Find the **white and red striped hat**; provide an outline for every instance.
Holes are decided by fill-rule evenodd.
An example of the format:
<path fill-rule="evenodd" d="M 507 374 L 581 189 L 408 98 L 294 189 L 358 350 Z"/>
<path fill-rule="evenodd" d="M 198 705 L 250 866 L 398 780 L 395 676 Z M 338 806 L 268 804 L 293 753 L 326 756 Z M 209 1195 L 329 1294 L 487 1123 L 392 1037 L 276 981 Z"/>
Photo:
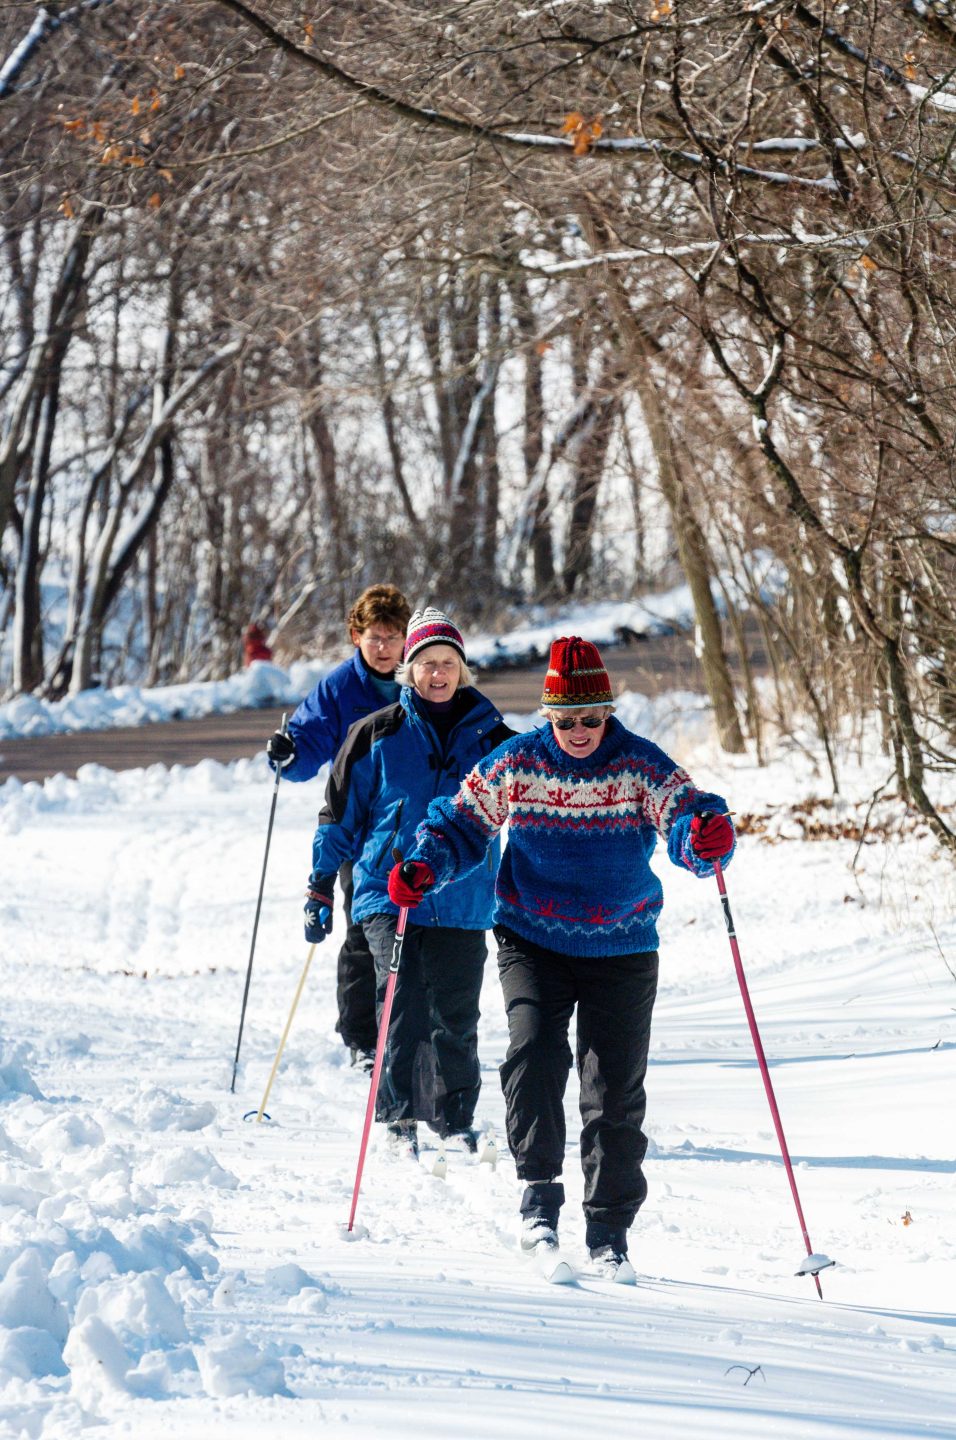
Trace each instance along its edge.
<path fill-rule="evenodd" d="M 462 660 L 466 661 L 463 638 L 459 630 L 444 613 L 433 607 L 427 607 L 423 610 L 416 610 L 410 619 L 405 643 L 403 659 L 406 664 L 428 646 L 435 644 L 445 644 L 454 648 L 459 654 Z"/>

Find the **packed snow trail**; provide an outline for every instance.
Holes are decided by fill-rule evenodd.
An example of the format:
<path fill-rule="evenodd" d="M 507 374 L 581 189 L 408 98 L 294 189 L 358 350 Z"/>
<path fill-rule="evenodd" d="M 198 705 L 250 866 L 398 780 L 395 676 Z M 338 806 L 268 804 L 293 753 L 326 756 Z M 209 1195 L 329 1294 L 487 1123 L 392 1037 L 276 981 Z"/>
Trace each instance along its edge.
<path fill-rule="evenodd" d="M 520 1188 L 504 1144 L 496 1170 L 450 1147 L 446 1180 L 390 1155 L 376 1126 L 363 1179 L 360 1239 L 344 1239 L 368 1084 L 335 1036 L 334 964 L 342 922 L 316 956 L 269 1103 L 274 1122 L 254 1127 L 241 1116 L 258 1105 L 305 955 L 300 912 L 320 787 L 289 787 L 280 794 L 236 1096 L 228 1090 L 271 783 L 264 761 L 115 774 L 89 769 L 76 781 L 0 789 L 5 881 L 0 903 L 3 1058 L 0 1073 L 0 1435 L 65 1440 L 84 1434 L 248 1440 L 303 1434 L 406 1437 L 644 1436 L 666 1440 L 956 1436 L 956 1223 L 951 1116 L 954 1070 L 955 877 L 919 832 L 863 848 L 856 874 L 848 841 L 798 839 L 816 781 L 797 755 L 763 771 L 660 735 L 703 782 L 720 780 L 739 815 L 760 816 L 727 875 L 748 978 L 814 1244 L 840 1262 L 823 1274 L 824 1302 L 795 1271 L 803 1249 L 734 978 L 715 888 L 656 861 L 665 886 L 661 981 L 648 1082 L 649 1199 L 630 1236 L 636 1287 L 588 1276 L 577 1152 L 576 1079 L 569 1084 L 562 1251 L 579 1270 L 575 1286 L 549 1286 L 531 1277 L 517 1249 Z M 492 957 L 482 997 L 480 1121 L 505 1134 L 497 1071 L 507 1035 Z M 876 784 L 865 770 L 846 782 L 862 809 Z M 859 813 L 850 797 L 828 816 Z"/>

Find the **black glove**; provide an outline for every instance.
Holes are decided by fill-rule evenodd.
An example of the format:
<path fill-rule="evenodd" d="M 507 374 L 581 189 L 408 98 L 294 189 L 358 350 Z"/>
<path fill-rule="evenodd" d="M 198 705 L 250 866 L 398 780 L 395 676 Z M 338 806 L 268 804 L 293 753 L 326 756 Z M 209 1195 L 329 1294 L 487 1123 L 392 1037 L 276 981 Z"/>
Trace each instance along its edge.
<path fill-rule="evenodd" d="M 266 748 L 267 757 L 275 768 L 283 769 L 296 758 L 296 748 L 293 737 L 277 729 L 270 739 Z"/>
<path fill-rule="evenodd" d="M 332 930 L 333 886 L 331 877 L 312 877 L 306 892 L 307 901 L 304 912 L 306 941 L 310 944 L 320 944 Z"/>

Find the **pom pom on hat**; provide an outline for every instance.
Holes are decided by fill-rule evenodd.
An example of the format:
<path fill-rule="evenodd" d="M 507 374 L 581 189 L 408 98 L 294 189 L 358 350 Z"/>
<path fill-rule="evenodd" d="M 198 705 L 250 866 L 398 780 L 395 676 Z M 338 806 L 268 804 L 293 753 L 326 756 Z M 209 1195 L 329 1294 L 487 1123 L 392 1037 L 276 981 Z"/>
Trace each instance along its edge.
<path fill-rule="evenodd" d="M 581 709 L 614 704 L 609 676 L 596 646 L 580 637 L 561 637 L 552 642 L 548 669 L 542 699 L 542 709 Z"/>
<path fill-rule="evenodd" d="M 463 639 L 459 630 L 444 613 L 433 607 L 427 607 L 423 610 L 416 610 L 410 619 L 405 643 L 403 659 L 407 663 L 428 646 L 434 644 L 444 644 L 453 647 L 465 662 L 466 658 Z"/>

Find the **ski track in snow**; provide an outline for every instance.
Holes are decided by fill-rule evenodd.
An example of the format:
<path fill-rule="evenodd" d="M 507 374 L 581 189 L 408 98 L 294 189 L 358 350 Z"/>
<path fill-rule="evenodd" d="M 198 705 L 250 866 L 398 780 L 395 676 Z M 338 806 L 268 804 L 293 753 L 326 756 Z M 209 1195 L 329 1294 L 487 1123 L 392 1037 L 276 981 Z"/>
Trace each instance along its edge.
<path fill-rule="evenodd" d="M 956 1221 L 953 1103 L 956 880 L 925 835 L 863 848 L 859 874 L 849 874 L 853 842 L 744 839 L 726 882 L 813 1246 L 840 1261 L 821 1275 L 824 1301 L 794 1271 L 805 1253 L 734 977 L 716 889 L 655 859 L 665 887 L 661 982 L 648 1083 L 649 1199 L 630 1236 L 638 1287 L 614 1287 L 585 1273 L 574 1076 L 567 1091 L 569 1135 L 562 1251 L 583 1269 L 576 1287 L 548 1287 L 516 1251 L 519 1187 L 505 1143 L 497 1071 L 507 1036 L 492 957 L 481 1002 L 482 1119 L 496 1130 L 501 1158 L 495 1172 L 450 1146 L 448 1180 L 389 1154 L 374 1132 L 359 1203 L 357 1239 L 344 1238 L 367 1090 L 335 1035 L 334 963 L 342 928 L 317 952 L 262 1126 L 241 1119 L 258 1106 L 304 960 L 300 913 L 321 784 L 281 787 L 236 1096 L 228 1093 L 272 781 L 263 760 L 114 774 L 88 766 L 76 780 L 0 788 L 4 873 L 0 916 L 0 1436 L 63 1440 L 82 1435 L 245 1440 L 313 1434 L 523 1440 L 530 1435 L 749 1440 L 956 1436 Z M 797 754 L 761 771 L 685 735 L 685 764 L 745 813 L 821 791 Z M 865 766 L 849 783 L 865 801 L 877 782 Z"/>

